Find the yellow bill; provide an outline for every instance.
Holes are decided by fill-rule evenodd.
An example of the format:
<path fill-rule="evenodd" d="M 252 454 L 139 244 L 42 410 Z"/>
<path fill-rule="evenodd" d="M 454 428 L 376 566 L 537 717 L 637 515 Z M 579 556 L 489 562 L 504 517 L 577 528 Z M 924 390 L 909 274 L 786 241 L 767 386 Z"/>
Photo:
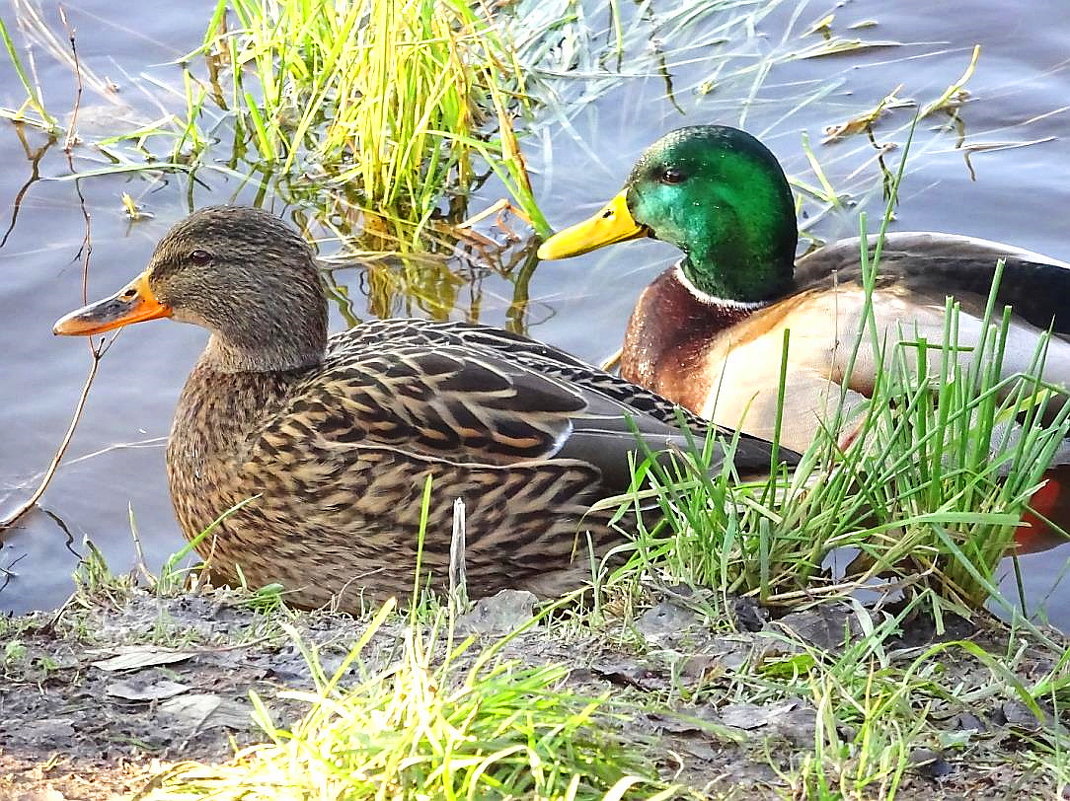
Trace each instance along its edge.
<path fill-rule="evenodd" d="M 552 236 L 539 247 L 537 255 L 540 259 L 549 260 L 566 258 L 583 254 L 604 246 L 649 235 L 649 231 L 634 220 L 627 207 L 626 191 L 622 191 L 614 197 L 596 214 L 584 221 L 565 229 Z"/>

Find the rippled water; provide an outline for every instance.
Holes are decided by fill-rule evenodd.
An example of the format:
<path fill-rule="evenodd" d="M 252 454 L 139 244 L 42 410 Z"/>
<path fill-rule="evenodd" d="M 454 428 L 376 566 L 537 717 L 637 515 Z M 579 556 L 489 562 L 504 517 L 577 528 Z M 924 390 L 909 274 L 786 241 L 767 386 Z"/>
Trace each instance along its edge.
<path fill-rule="evenodd" d="M 752 3 L 751 12 L 769 9 L 749 37 L 741 25 L 720 29 L 738 2 L 696 6 L 709 12 L 676 38 L 652 39 L 646 19 L 669 13 L 670 3 L 626 9 L 627 78 L 594 82 L 580 69 L 554 84 L 567 105 L 569 126 L 552 121 L 524 144 L 542 207 L 556 227 L 576 220 L 615 193 L 641 148 L 670 128 L 698 122 L 738 123 L 761 136 L 805 185 L 819 183 L 803 154 L 803 133 L 836 188 L 850 192 L 852 203 L 804 223 L 819 238 L 855 234 L 859 209 L 878 217 L 882 206 L 875 149 L 864 136 L 824 146 L 822 129 L 872 107 L 901 83 L 900 97 L 930 102 L 963 73 L 975 42 L 984 48 L 957 126 L 945 131 L 946 115 L 922 122 L 897 211 L 897 229 L 948 231 L 993 238 L 1070 260 L 1070 143 L 1065 138 L 1068 122 L 1070 26 L 1061 0 L 1033 0 L 1027 13 L 1009 16 L 1004 0 L 962 0 L 951 13 L 934 13 L 930 0 L 856 0 L 835 8 L 817 3 Z M 0 121 L 0 203 L 12 227 L 0 253 L 0 511 L 28 495 L 67 426 L 90 361 L 85 343 L 51 337 L 51 322 L 81 302 L 81 252 L 86 226 L 77 196 L 80 190 L 91 218 L 90 296 L 110 293 L 140 270 L 160 235 L 193 205 L 250 200 L 249 191 L 214 175 L 201 186 L 176 177 L 114 176 L 72 181 L 62 142 L 49 146 L 40 135 Z M 99 545 L 116 571 L 133 565 L 132 520 L 151 569 L 183 544 L 167 497 L 162 445 L 180 386 L 206 338 L 200 329 L 163 322 L 125 331 L 105 358 L 68 457 L 40 504 L 3 542 L 0 565 L 12 573 L 0 594 L 0 609 L 19 611 L 56 606 L 66 596 L 84 537 Z M 115 131 L 117 119 L 149 120 L 160 114 L 152 86 L 141 74 L 178 84 L 178 69 L 161 66 L 198 46 L 211 3 L 201 0 L 180 4 L 148 1 L 118 10 L 110 1 L 64 3 L 75 28 L 80 61 L 120 89 L 109 102 L 87 90 L 78 121 L 83 132 Z M 616 349 L 637 292 L 674 256 L 671 247 L 644 241 L 538 267 L 530 281 L 524 319 L 530 334 L 597 362 Z M 1030 605 L 1043 602 L 1052 621 L 1070 627 L 1070 591 L 1058 583 L 1069 548 L 1025 558 Z M 475 282 L 459 285 L 457 314 L 502 324 L 514 294 L 513 282 L 477 268 L 464 273 Z M 841 36 L 901 43 L 839 56 L 805 59 L 790 57 L 822 40 L 806 28 L 833 11 L 833 30 Z M 38 50 L 35 62 L 52 112 L 73 106 L 74 83 L 70 70 Z M 877 143 L 904 142 L 911 109 L 892 112 L 877 127 Z M 0 105 L 18 107 L 22 90 L 7 63 L 0 67 Z M 346 270 L 335 277 L 349 284 L 356 316 L 368 315 L 360 271 Z M 119 199 L 127 191 L 156 216 L 128 223 Z M 75 166 L 89 170 L 99 158 L 91 149 L 74 149 Z M 501 196 L 490 184 L 470 204 L 473 211 Z M 662 63 L 667 63 L 676 102 L 668 101 Z M 46 3 L 43 16 L 60 31 L 55 7 Z M 973 147 L 974 180 L 960 148 Z M 16 10 L 7 4 L 0 13 L 15 28 Z M 589 17 L 594 27 L 609 19 L 601 10 Z M 989 146 L 1029 142 L 1024 148 L 994 149 Z"/>

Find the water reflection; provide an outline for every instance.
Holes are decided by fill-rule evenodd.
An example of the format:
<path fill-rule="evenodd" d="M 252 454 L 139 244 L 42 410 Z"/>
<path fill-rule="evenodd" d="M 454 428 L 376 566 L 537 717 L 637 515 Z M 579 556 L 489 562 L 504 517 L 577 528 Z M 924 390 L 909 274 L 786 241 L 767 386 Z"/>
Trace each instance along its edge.
<path fill-rule="evenodd" d="M 11 204 L 11 215 L 9 223 L 0 240 L 0 249 L 5 246 L 9 237 L 14 229 L 24 200 L 31 187 L 41 178 L 40 169 L 41 161 L 52 146 L 56 145 L 56 140 L 50 137 L 46 139 L 44 143 L 36 147 L 30 143 L 30 138 L 40 138 L 27 130 L 26 126 L 14 122 L 12 126 L 16 137 L 30 166 L 30 173 L 26 180 L 17 190 Z"/>

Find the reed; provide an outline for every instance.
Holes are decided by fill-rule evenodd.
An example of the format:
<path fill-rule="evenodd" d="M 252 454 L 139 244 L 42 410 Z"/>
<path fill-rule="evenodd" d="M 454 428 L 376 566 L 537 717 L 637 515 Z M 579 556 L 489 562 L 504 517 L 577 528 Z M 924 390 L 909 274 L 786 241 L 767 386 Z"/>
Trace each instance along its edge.
<path fill-rule="evenodd" d="M 350 213 L 354 205 L 364 214 L 365 229 L 405 244 L 418 238 L 434 215 L 462 219 L 468 196 L 488 169 L 497 171 L 515 202 L 542 231 L 548 228 L 535 203 L 516 135 L 515 120 L 530 109 L 522 71 L 482 6 L 451 0 L 219 0 L 201 48 L 189 56 L 207 56 L 211 79 L 192 92 L 187 103 L 190 131 L 197 128 L 207 99 L 227 111 L 236 138 L 251 145 L 264 170 L 284 175 L 313 177 L 320 193 L 327 193 L 327 213 Z"/>

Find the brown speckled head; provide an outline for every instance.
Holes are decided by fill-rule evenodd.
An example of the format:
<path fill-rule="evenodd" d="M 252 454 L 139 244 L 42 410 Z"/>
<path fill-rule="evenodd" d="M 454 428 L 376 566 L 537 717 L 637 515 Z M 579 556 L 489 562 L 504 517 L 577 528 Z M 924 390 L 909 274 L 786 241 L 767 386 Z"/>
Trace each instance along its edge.
<path fill-rule="evenodd" d="M 327 337 L 327 303 L 311 248 L 292 227 L 268 212 L 248 207 L 224 206 L 200 209 L 174 225 L 157 246 L 144 273 L 117 294 L 72 313 L 55 325 L 57 334 L 91 334 L 133 322 L 164 316 L 203 326 L 213 334 L 204 359 L 209 366 L 226 372 L 282 370 L 308 366 L 322 361 Z"/>

